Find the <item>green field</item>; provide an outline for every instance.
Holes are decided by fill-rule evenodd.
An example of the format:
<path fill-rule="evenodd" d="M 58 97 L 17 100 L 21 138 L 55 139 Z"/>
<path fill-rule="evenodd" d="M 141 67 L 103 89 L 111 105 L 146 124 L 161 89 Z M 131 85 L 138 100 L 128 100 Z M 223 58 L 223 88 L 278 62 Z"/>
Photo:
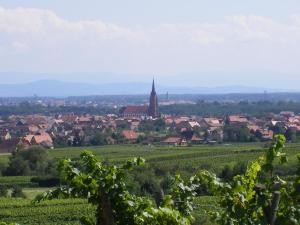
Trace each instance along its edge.
<path fill-rule="evenodd" d="M 226 165 L 232 166 L 239 162 L 248 162 L 257 158 L 262 155 L 264 150 L 262 142 L 256 144 L 206 145 L 202 145 L 190 147 L 166 147 L 156 146 L 152 147 L 137 145 L 107 146 L 78 148 L 66 148 L 49 150 L 50 157 L 57 160 L 61 159 L 78 157 L 81 151 L 86 149 L 93 151 L 98 158 L 116 164 L 121 163 L 131 158 L 139 156 L 144 157 L 149 168 L 160 168 L 160 170 L 171 171 L 189 176 L 204 168 L 218 173 Z M 47 225 L 56 224 L 79 224 L 79 218 L 84 215 L 93 215 L 94 211 L 94 207 L 90 205 L 84 200 L 61 200 L 47 201 L 37 205 L 31 205 L 31 199 L 37 194 L 41 193 L 48 189 L 34 188 L 27 188 L 23 190 L 28 199 L 18 199 L 4 198 L 0 199 L 0 221 L 17 222 L 20 224 L 43 224 Z M 216 198 L 207 196 L 197 198 L 195 203 L 197 207 L 194 214 L 197 222 L 195 224 L 199 224 L 207 225 L 211 224 L 208 219 L 205 210 L 216 208 Z M 289 157 L 289 163 L 282 168 L 289 170 L 294 168 L 296 161 L 296 154 L 300 152 L 300 144 L 288 144 L 285 149 Z M 28 182 L 31 177 L 0 177 L 0 183 Z M 7 156 L 0 156 L 0 161 L 7 161 Z"/>
<path fill-rule="evenodd" d="M 87 203 L 86 200 L 80 199 L 55 200 L 47 201 L 37 204 L 33 204 L 30 199 L 22 199 L 0 198 L 0 221 L 9 222 L 14 222 L 23 225 L 79 225 L 81 216 L 94 216 L 95 207 Z M 195 220 L 196 218 L 195 224 L 211 225 L 211 224 L 205 210 L 209 210 L 215 207 L 216 198 L 212 197 L 198 197 L 196 201 L 197 210 L 195 210 L 194 214 Z"/>
<path fill-rule="evenodd" d="M 125 145 L 117 146 L 117 145 L 94 147 L 53 149 L 49 152 L 51 157 L 57 159 L 78 157 L 81 151 L 86 150 L 91 150 L 100 159 L 118 164 L 134 157 L 140 156 L 146 159 L 146 163 L 153 165 L 154 167 L 177 168 L 178 172 L 187 171 L 194 173 L 198 170 L 203 168 L 208 169 L 211 171 L 218 172 L 226 165 L 233 165 L 239 162 L 248 162 L 257 158 L 263 154 L 265 143 L 253 143 L 249 144 L 245 144 L 208 145 L 201 145 L 189 147 L 167 147 L 157 146 Z M 289 156 L 289 163 L 293 164 L 297 162 L 296 154 L 300 152 L 300 144 L 288 144 L 285 149 L 285 150 Z"/>
<path fill-rule="evenodd" d="M 58 200 L 46 201 L 37 205 L 32 204 L 31 199 L 20 199 L 0 198 L 0 220 L 7 222 L 13 222 L 26 225 L 53 225 L 68 224 L 72 225 L 79 224 L 79 219 L 83 216 L 88 215 L 92 216 L 94 213 L 94 207 L 90 205 L 84 200 L 78 199 Z"/>

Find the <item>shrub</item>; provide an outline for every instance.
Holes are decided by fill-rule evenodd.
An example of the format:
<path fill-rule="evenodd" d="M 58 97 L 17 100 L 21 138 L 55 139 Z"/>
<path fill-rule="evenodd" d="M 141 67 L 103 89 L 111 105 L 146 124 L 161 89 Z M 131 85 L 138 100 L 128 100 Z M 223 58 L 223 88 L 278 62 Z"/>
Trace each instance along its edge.
<path fill-rule="evenodd" d="M 16 198 L 26 198 L 25 194 L 23 192 L 22 188 L 19 186 L 14 186 L 12 190 L 12 192 L 11 197 Z"/>
<path fill-rule="evenodd" d="M 1 184 L 0 189 L 0 197 L 7 197 L 8 192 L 8 188 L 6 186 L 2 186 Z"/>
<path fill-rule="evenodd" d="M 39 146 L 34 146 L 30 148 L 25 150 L 21 150 L 14 153 L 13 154 L 10 159 L 9 164 L 5 172 L 5 175 L 12 176 L 19 176 L 40 174 L 41 175 L 48 174 L 54 169 L 52 169 L 55 165 L 50 160 L 48 156 L 47 150 Z"/>

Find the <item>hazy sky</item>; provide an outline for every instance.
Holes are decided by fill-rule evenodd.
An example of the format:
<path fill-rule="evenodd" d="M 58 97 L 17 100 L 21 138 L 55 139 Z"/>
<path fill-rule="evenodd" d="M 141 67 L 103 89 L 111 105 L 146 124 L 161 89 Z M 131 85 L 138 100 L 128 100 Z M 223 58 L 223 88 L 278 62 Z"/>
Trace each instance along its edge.
<path fill-rule="evenodd" d="M 56 79 L 72 81 L 97 82 L 119 82 L 136 81 L 149 82 L 153 76 L 163 84 L 176 85 L 209 86 L 237 85 L 260 86 L 272 88 L 283 88 L 300 89 L 300 0 L 294 0 L 175 0 L 53 0 L 28 0 L 24 1 L 10 0 L 4 1 L 0 0 L 0 72 L 10 72 L 10 77 L 2 73 L 0 83 L 15 82 L 23 82 L 41 79 Z M 22 72 L 13 76 L 12 72 Z"/>

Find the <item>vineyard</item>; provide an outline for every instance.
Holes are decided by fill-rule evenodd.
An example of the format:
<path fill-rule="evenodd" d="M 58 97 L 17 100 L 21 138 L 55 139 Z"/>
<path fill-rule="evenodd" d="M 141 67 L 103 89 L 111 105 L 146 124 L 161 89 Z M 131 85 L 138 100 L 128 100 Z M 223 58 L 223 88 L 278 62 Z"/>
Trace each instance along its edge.
<path fill-rule="evenodd" d="M 93 151 L 97 157 L 109 163 L 120 164 L 131 158 L 139 156 L 145 158 L 149 167 L 161 171 L 172 171 L 172 173 L 179 173 L 186 177 L 196 173 L 199 169 L 206 169 L 213 172 L 219 173 L 226 165 L 231 167 L 240 162 L 246 163 L 257 158 L 263 154 L 264 148 L 264 144 L 237 144 L 233 145 L 204 145 L 189 147 L 170 147 L 130 145 L 97 147 L 53 149 L 49 153 L 51 158 L 57 159 L 74 158 L 78 158 L 83 149 L 87 149 Z M 29 224 L 33 225 L 42 224 L 48 225 L 61 224 L 80 224 L 79 220 L 83 215 L 88 216 L 94 215 L 95 209 L 92 205 L 88 204 L 86 200 L 80 199 L 57 200 L 47 201 L 37 204 L 32 204 L 32 200 L 36 195 L 45 191 L 47 189 L 35 188 L 24 188 L 26 199 L 0 198 L 0 221 L 11 222 L 16 222 L 20 224 Z M 195 204 L 196 208 L 193 214 L 196 219 L 195 224 L 212 225 L 205 211 L 216 207 L 216 198 L 209 196 L 197 197 Z M 300 148 L 300 144 L 288 144 L 285 150 L 290 158 L 288 164 L 279 167 L 285 175 L 288 175 L 290 170 L 297 161 L 296 156 Z M 30 183 L 31 177 L 0 177 L 1 184 Z M 1 156 L 0 161 L 6 162 L 9 156 Z"/>
<path fill-rule="evenodd" d="M 147 164 L 149 167 L 164 171 L 175 173 L 179 173 L 183 175 L 190 176 L 199 170 L 206 169 L 213 172 L 218 173 L 227 165 L 232 167 L 238 163 L 247 163 L 262 155 L 267 144 L 261 143 L 241 143 L 243 144 L 211 145 L 201 145 L 189 147 L 173 147 L 151 146 L 132 145 L 110 146 L 91 147 L 81 148 L 67 148 L 57 149 L 50 152 L 50 156 L 56 159 L 73 158 L 78 157 L 83 150 L 91 150 L 99 159 L 117 164 L 125 161 L 133 157 L 142 157 L 146 159 Z M 297 159 L 296 155 L 300 152 L 300 144 L 287 144 L 285 150 L 289 157 L 289 163 L 280 167 L 289 174 L 290 165 L 297 165 Z"/>
<path fill-rule="evenodd" d="M 63 200 L 57 200 L 47 201 L 37 205 L 32 204 L 32 200 L 28 199 L 16 199 L 2 198 L 0 201 L 0 220 L 7 222 L 13 222 L 21 224 L 40 225 L 38 224 L 52 225 L 67 224 L 71 225 L 80 224 L 79 221 L 80 218 L 85 215 L 94 215 L 94 208 L 90 205 L 84 200 L 77 199 Z"/>
<path fill-rule="evenodd" d="M 80 218 L 83 216 L 93 216 L 94 214 L 95 208 L 89 204 L 88 204 L 86 200 L 76 199 L 60 200 L 56 200 L 46 201 L 37 205 L 32 204 L 32 200 L 28 199 L 18 199 L 0 198 L 0 221 L 20 223 L 22 225 L 62 225 L 80 225 Z M 195 216 L 198 222 L 205 222 L 205 224 L 210 224 L 207 216 L 204 211 L 214 207 L 215 199 L 212 197 L 201 197 L 197 199 L 196 204 L 202 207 L 195 211 Z"/>
<path fill-rule="evenodd" d="M 93 147 L 78 147 L 54 149 L 50 151 L 50 156 L 54 158 L 60 159 L 78 157 L 83 150 L 88 150 L 93 152 L 98 158 L 116 163 L 125 161 L 130 158 L 140 156 L 146 159 L 148 163 L 167 163 L 171 165 L 176 164 L 180 165 L 185 164 L 182 160 L 186 160 L 190 162 L 189 165 L 195 164 L 197 166 L 201 166 L 202 163 L 211 164 L 212 168 L 219 168 L 226 164 L 231 164 L 240 161 L 247 161 L 261 155 L 264 150 L 264 146 L 269 146 L 263 143 L 243 143 L 241 144 L 207 145 L 200 145 L 189 147 L 173 147 L 153 146 L 131 145 L 117 145 Z M 287 144 L 286 149 L 285 149 L 289 155 L 291 160 L 296 162 L 296 155 L 300 150 L 300 144 Z M 210 161 L 214 159 L 214 162 Z"/>

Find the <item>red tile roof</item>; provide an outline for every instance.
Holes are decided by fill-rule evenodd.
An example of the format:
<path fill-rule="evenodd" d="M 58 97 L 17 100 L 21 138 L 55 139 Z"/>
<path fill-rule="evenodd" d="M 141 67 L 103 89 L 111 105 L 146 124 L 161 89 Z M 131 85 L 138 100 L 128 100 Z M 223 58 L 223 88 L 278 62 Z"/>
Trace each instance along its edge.
<path fill-rule="evenodd" d="M 123 136 L 128 140 L 133 140 L 137 139 L 138 135 L 136 134 L 137 133 L 131 130 L 125 130 L 122 132 L 122 136 Z"/>
<path fill-rule="evenodd" d="M 229 116 L 229 122 L 234 123 L 247 123 L 248 121 L 249 120 L 245 117 L 241 116 Z"/>
<path fill-rule="evenodd" d="M 166 139 L 161 142 L 163 143 L 180 143 L 181 142 L 181 138 L 179 137 L 170 137 L 166 138 Z"/>
<path fill-rule="evenodd" d="M 24 137 L 24 141 L 28 141 L 26 142 L 31 143 L 32 139 L 34 136 L 35 135 L 27 135 Z"/>
<path fill-rule="evenodd" d="M 194 134 L 191 139 L 191 141 L 201 141 L 204 139 L 202 139 L 196 135 Z"/>
<path fill-rule="evenodd" d="M 125 114 L 140 113 L 148 113 L 148 106 L 144 105 L 142 106 L 128 106 L 124 107 L 121 111 L 121 113 Z"/>
<path fill-rule="evenodd" d="M 37 144 L 41 144 L 43 142 L 48 142 L 52 143 L 53 141 L 49 134 L 45 132 L 43 133 L 42 133 L 39 135 L 34 135 L 34 137 L 33 137 L 35 141 Z"/>

